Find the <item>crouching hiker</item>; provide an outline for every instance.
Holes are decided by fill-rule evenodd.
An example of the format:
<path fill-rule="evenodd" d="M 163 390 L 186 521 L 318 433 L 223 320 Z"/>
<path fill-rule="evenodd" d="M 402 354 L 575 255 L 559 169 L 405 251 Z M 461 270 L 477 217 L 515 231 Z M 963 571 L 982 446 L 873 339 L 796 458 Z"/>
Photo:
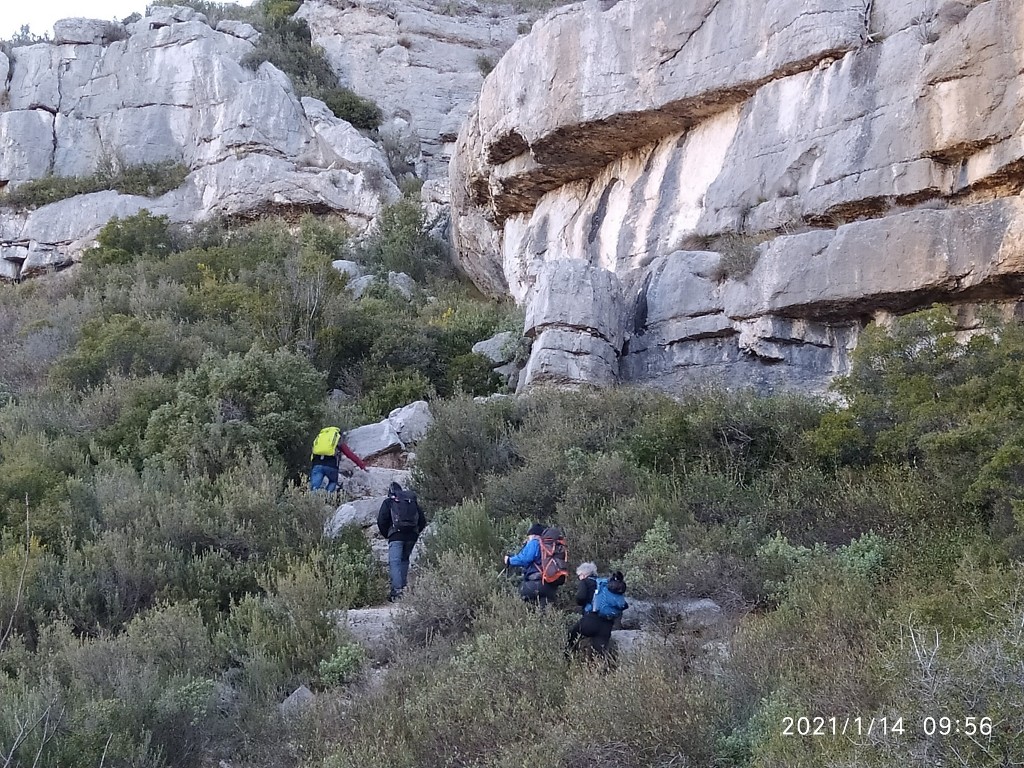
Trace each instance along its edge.
<path fill-rule="evenodd" d="M 388 558 L 390 585 L 389 601 L 393 601 L 400 597 L 407 583 L 411 554 L 420 535 L 426 526 L 425 516 L 419 505 L 415 493 L 403 489 L 399 483 L 392 481 L 387 498 L 382 503 L 378 513 L 377 524 L 381 536 L 388 539 Z"/>
<path fill-rule="evenodd" d="M 624 597 L 626 586 L 622 572 L 616 571 L 608 578 L 597 578 L 597 569 L 595 563 L 589 562 L 580 565 L 577 569 L 578 582 L 576 600 L 583 613 L 581 619 L 569 629 L 566 650 L 567 657 L 578 650 L 581 638 L 588 638 L 592 649 L 603 657 L 606 656 L 614 623 L 629 605 Z"/>
<path fill-rule="evenodd" d="M 513 567 L 522 569 L 523 575 L 520 587 L 520 595 L 524 601 L 538 604 L 543 610 L 555 599 L 558 587 L 565 582 L 567 574 L 567 550 L 564 537 L 559 529 L 553 527 L 545 528 L 541 523 L 534 523 L 527 532 L 527 539 L 518 553 L 504 556 L 505 567 Z"/>

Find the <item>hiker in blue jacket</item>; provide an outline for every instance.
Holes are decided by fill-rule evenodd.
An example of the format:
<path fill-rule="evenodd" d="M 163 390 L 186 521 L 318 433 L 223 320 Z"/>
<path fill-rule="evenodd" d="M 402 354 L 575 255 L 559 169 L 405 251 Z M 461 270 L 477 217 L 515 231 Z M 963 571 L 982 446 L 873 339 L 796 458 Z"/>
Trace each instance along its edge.
<path fill-rule="evenodd" d="M 504 560 L 506 567 L 521 568 L 523 573 L 520 588 L 520 595 L 525 602 L 537 602 L 543 609 L 551 601 L 555 599 L 557 587 L 551 584 L 544 584 L 541 578 L 541 556 L 540 539 L 545 530 L 545 526 L 539 523 L 534 523 L 527 532 L 527 539 L 519 552 L 513 555 L 505 555 Z"/>
<path fill-rule="evenodd" d="M 576 602 L 581 608 L 583 615 L 569 630 L 566 651 L 567 657 L 578 650 L 581 638 L 589 638 L 591 648 L 602 657 L 606 656 L 614 623 L 628 606 L 624 597 L 626 586 L 623 574 L 617 570 L 608 579 L 597 578 L 597 567 L 593 562 L 580 564 L 576 571 L 579 582 L 577 587 Z"/>

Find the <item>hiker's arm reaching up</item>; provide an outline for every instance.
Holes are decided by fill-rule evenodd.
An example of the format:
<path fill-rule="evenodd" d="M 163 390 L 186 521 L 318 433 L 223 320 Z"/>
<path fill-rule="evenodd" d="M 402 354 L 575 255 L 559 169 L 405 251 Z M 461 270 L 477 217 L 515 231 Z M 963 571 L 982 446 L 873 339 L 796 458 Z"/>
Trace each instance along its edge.
<path fill-rule="evenodd" d="M 339 450 L 362 470 L 367 472 L 367 466 L 361 458 L 357 455 L 343 442 L 339 444 Z"/>

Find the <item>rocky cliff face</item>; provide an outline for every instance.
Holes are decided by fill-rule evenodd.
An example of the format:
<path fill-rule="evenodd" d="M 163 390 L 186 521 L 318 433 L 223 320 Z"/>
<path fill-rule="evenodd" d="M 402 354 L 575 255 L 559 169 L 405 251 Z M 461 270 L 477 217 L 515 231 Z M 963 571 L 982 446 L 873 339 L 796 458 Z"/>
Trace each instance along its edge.
<path fill-rule="evenodd" d="M 709 371 L 736 383 L 818 389 L 846 366 L 864 322 L 939 301 L 966 307 L 979 302 L 1013 306 L 1024 282 L 1024 152 L 1024 7 L 1012 0 L 969 2 L 889 0 L 693 0 L 623 0 L 617 3 L 589 0 L 547 16 L 498 63 L 459 137 L 452 168 L 454 234 L 459 260 L 481 289 L 528 304 L 526 331 L 535 341 L 525 381 L 641 381 L 672 388 Z"/>
<path fill-rule="evenodd" d="M 380 131 L 394 159 L 413 168 L 421 179 L 447 179 L 448 165 L 459 128 L 480 90 L 486 72 L 530 25 L 528 15 L 514 13 L 509 6 L 494 5 L 488 8 L 463 0 L 446 3 L 435 0 L 306 0 L 296 15 L 308 22 L 315 43 L 321 46 L 344 86 L 378 103 L 387 119 Z"/>
<path fill-rule="evenodd" d="M 203 15 L 185 7 L 154 7 L 148 17 L 128 26 L 78 19 L 57 23 L 54 42 L 14 48 L 10 57 L 0 55 L 0 188 L 51 175 L 90 175 L 103 165 L 125 166 L 169 160 L 186 164 L 191 171 L 183 186 L 156 199 L 105 192 L 82 195 L 26 212 L 0 208 L 0 278 L 17 278 L 44 268 L 69 264 L 112 216 L 130 216 L 143 208 L 181 222 L 217 215 L 252 215 L 272 210 L 336 211 L 364 227 L 383 205 L 399 194 L 383 154 L 373 142 L 336 117 L 318 100 L 297 97 L 288 77 L 268 63 L 253 72 L 239 64 L 258 36 L 250 25 L 224 21 L 212 30 Z"/>

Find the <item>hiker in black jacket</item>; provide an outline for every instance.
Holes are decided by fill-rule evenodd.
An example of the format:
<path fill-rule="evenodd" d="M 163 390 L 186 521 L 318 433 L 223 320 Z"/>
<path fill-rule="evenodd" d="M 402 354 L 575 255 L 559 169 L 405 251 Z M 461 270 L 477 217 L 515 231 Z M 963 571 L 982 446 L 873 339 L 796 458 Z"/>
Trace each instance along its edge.
<path fill-rule="evenodd" d="M 606 609 L 606 616 L 599 612 L 599 606 L 595 606 L 595 598 L 599 584 L 596 565 L 590 561 L 580 565 L 576 570 L 578 581 L 576 601 L 583 615 L 568 631 L 566 654 L 568 656 L 577 651 L 582 638 L 589 638 L 592 650 L 604 657 L 607 653 L 613 627 L 617 616 L 626 605 L 625 600 L 616 600 L 616 607 Z M 625 583 L 621 572 L 616 572 L 608 579 L 599 580 L 617 596 L 625 592 Z"/>
<path fill-rule="evenodd" d="M 425 515 L 419 506 L 415 493 L 403 489 L 399 483 L 391 482 L 388 496 L 382 504 L 378 513 L 377 524 L 380 534 L 389 540 L 388 564 L 391 587 L 389 600 L 393 601 L 400 597 L 407 583 L 411 554 L 418 538 L 427 525 Z"/>

